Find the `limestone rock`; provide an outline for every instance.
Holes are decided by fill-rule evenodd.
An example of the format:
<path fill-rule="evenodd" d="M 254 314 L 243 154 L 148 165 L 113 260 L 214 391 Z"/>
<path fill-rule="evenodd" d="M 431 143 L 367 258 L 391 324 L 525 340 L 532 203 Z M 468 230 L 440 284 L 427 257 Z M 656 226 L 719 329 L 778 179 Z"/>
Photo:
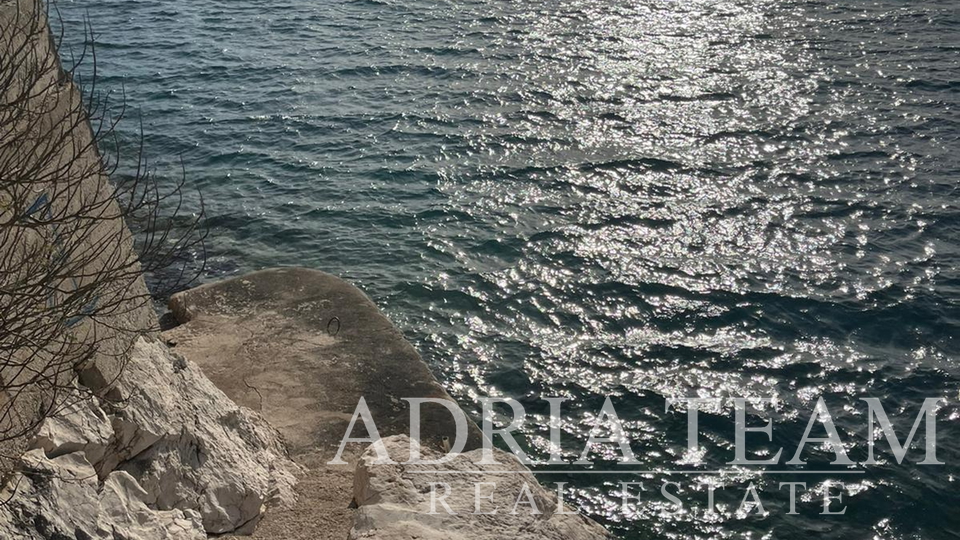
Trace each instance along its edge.
<path fill-rule="evenodd" d="M 376 464 L 377 454 L 369 447 L 359 460 L 355 477 L 354 496 L 359 509 L 354 526 L 349 536 L 350 540 L 407 540 L 411 538 L 454 540 L 594 540 L 610 538 L 604 528 L 587 518 L 576 514 L 568 507 L 558 507 L 556 495 L 543 488 L 528 469 L 510 454 L 495 449 L 496 465 L 480 465 L 481 449 L 459 454 L 447 463 L 436 465 L 402 463 L 409 459 L 411 445 L 418 444 L 405 436 L 393 436 L 382 440 L 395 464 Z M 440 454 L 423 449 L 423 460 L 439 459 Z M 454 514 L 450 514 L 438 500 L 445 495 L 444 500 Z M 493 496 L 493 500 L 477 497 L 478 485 L 482 497 Z"/>
<path fill-rule="evenodd" d="M 5 485 L 10 503 L 0 511 L 0 538 L 100 538 L 193 540 L 211 534 L 251 532 L 268 505 L 289 506 L 295 502 L 296 465 L 288 458 L 279 434 L 256 413 L 236 405 L 204 376 L 198 367 L 156 341 L 141 339 L 135 344 L 129 362 L 112 391 L 119 401 L 108 401 L 95 397 L 77 398 L 64 412 L 46 420 L 33 443 L 34 449 L 23 456 L 21 470 Z"/>
<path fill-rule="evenodd" d="M 204 376 L 196 365 L 173 353 L 160 343 L 140 340 L 134 351 L 134 360 L 126 368 L 116 387 L 125 400 L 113 416 L 114 444 L 107 456 L 107 470 L 116 467 L 131 473 L 148 493 L 151 503 L 160 509 L 187 508 L 199 510 L 207 533 L 244 532 L 253 528 L 266 504 L 289 505 L 295 501 L 295 464 L 289 460 L 278 434 L 256 413 L 236 405 Z"/>
<path fill-rule="evenodd" d="M 10 499 L 8 503 L 0 507 L 0 535 L 6 540 L 47 540 L 57 538 L 84 540 L 155 540 L 159 539 L 192 540 L 206 540 L 197 512 L 179 510 L 159 511 L 152 509 L 145 503 L 146 493 L 129 474 L 121 471 L 111 473 L 100 487 L 96 472 L 80 451 L 49 459 L 40 448 L 29 452 L 22 457 L 22 471 L 16 474 L 2 494 L 4 500 Z"/>
<path fill-rule="evenodd" d="M 66 399 L 68 404 L 59 414 L 46 419 L 38 431 L 33 447 L 43 449 L 46 455 L 51 458 L 75 452 L 83 452 L 87 460 L 92 464 L 96 464 L 103 460 L 106 450 L 114 436 L 114 431 L 108 416 L 94 399 L 85 398 L 78 392 Z"/>

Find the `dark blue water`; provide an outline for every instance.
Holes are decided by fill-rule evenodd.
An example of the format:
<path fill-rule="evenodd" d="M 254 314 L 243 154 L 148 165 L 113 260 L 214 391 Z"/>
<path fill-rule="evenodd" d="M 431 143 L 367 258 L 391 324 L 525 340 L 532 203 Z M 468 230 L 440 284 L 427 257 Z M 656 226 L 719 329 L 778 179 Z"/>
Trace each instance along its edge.
<path fill-rule="evenodd" d="M 398 324 L 465 408 L 476 412 L 478 396 L 518 397 L 540 416 L 525 427 L 529 450 L 543 457 L 547 443 L 542 395 L 570 396 L 564 428 L 569 459 L 577 458 L 605 396 L 613 397 L 644 469 L 726 469 L 725 475 L 543 475 L 545 481 L 569 481 L 575 504 L 626 538 L 957 538 L 960 533 L 959 491 L 960 289 L 960 13 L 956 1 L 630 0 L 507 1 L 343 0 L 77 0 L 60 3 L 74 45 L 82 38 L 77 23 L 87 14 L 98 35 L 99 87 L 141 109 L 147 148 L 161 177 L 175 178 L 181 155 L 190 182 L 203 190 L 210 220 L 210 279 L 274 265 L 307 265 L 338 274 L 360 285 Z M 903 438 L 925 397 L 947 397 L 938 412 L 941 466 L 917 466 L 923 451 L 914 450 L 902 466 L 887 458 L 859 475 L 759 475 L 757 466 L 733 469 L 733 415 L 730 405 L 702 413 L 702 464 L 684 466 L 685 413 L 663 411 L 667 397 L 694 396 L 775 397 L 775 405 L 747 417 L 752 426 L 773 420 L 774 442 L 751 434 L 751 453 L 784 446 L 784 462 L 792 456 L 817 397 L 824 396 L 853 459 L 865 459 L 866 417 L 861 397 L 880 397 Z M 664 478 L 680 482 L 681 499 L 702 506 L 710 482 L 725 512 L 708 520 L 689 512 L 667 516 L 658 493 Z M 646 514 L 624 516 L 617 507 L 620 480 L 645 480 Z M 820 494 L 829 480 L 846 482 L 845 516 L 820 516 Z M 759 487 L 765 515 L 735 513 L 750 481 Z M 793 480 L 809 483 L 795 516 L 777 483 Z M 811 444 L 808 469 L 828 468 L 834 453 Z M 137 121 L 121 126 L 121 142 L 135 141 Z"/>

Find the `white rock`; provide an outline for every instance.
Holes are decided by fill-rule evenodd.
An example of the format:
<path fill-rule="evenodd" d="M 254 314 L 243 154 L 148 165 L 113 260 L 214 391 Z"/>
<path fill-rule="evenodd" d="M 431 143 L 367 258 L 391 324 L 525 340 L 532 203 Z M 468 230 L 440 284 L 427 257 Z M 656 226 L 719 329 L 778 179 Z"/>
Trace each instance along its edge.
<path fill-rule="evenodd" d="M 391 457 L 400 464 L 375 464 L 378 455 L 369 447 L 359 460 L 355 477 L 354 496 L 359 508 L 349 539 L 406 540 L 413 538 L 447 540 L 594 540 L 610 538 L 605 529 L 588 518 L 575 514 L 559 514 L 556 496 L 542 487 L 527 468 L 513 456 L 498 450 L 494 451 L 498 465 L 480 465 L 482 451 L 478 450 L 458 455 L 443 465 L 422 465 L 401 463 L 409 459 L 411 445 L 416 443 L 403 435 L 382 439 Z M 455 514 L 449 514 L 439 502 L 432 505 L 434 484 L 447 484 L 436 487 L 437 498 L 447 493 L 445 501 Z M 439 453 L 424 449 L 423 460 L 440 458 Z M 494 500 L 476 498 L 476 490 L 479 483 L 482 496 L 493 494 Z M 485 515 L 475 513 L 478 499 L 481 505 L 480 512 L 497 512 Z M 573 512 L 569 507 L 563 506 L 561 512 Z M 495 471 L 510 471 L 510 474 L 496 474 Z"/>
<path fill-rule="evenodd" d="M 150 540 L 206 538 L 206 534 L 250 533 L 268 506 L 290 507 L 296 500 L 294 472 L 299 468 L 288 458 L 279 434 L 254 412 L 237 406 L 205 377 L 199 368 L 158 342 L 141 339 L 134 346 L 130 359 L 111 394 L 121 399 L 112 403 L 87 396 L 41 426 L 32 451 L 22 457 L 25 470 L 5 485 L 11 502 L 0 511 L 0 538 L 59 538 L 114 538 Z M 70 523 L 92 528 L 75 531 Z"/>
<path fill-rule="evenodd" d="M 258 414 L 236 405 L 204 376 L 196 365 L 170 352 L 162 343 L 140 340 L 134 349 L 133 360 L 126 367 L 116 387 L 125 400 L 112 417 L 115 441 L 106 461 L 132 474 L 147 492 L 151 503 L 161 510 L 176 508 L 199 510 L 207 533 L 249 532 L 259 519 L 266 504 L 288 506 L 295 502 L 295 465 L 289 458 L 277 432 Z"/>
<path fill-rule="evenodd" d="M 81 540 L 114 540 L 119 537 L 128 540 L 205 540 L 206 536 L 196 512 L 179 510 L 159 511 L 149 508 L 144 501 L 145 493 L 131 476 L 124 472 L 111 473 L 101 487 L 95 471 L 80 452 L 71 453 L 53 459 L 47 458 L 42 450 L 38 449 L 29 452 L 23 456 L 24 471 L 16 475 L 3 493 L 4 500 L 10 499 L 8 503 L 0 507 L 0 535 L 6 540 L 47 540 L 53 538 L 67 538 Z"/>
<path fill-rule="evenodd" d="M 89 462 L 95 466 L 102 461 L 114 435 L 114 431 L 109 418 L 99 405 L 96 400 L 82 397 L 81 393 L 76 393 L 67 399 L 68 405 L 57 415 L 46 419 L 38 431 L 33 447 L 43 449 L 48 457 L 53 458 L 69 453 L 83 452 Z"/>

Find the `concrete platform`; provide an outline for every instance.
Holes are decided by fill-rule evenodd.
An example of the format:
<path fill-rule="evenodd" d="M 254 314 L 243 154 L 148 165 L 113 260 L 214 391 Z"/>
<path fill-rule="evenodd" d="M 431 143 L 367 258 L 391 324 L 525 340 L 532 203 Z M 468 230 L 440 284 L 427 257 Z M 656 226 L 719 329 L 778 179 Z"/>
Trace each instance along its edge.
<path fill-rule="evenodd" d="M 334 276 L 315 270 L 296 268 L 280 268 L 261 271 L 179 293 L 171 299 L 170 308 L 179 325 L 162 335 L 174 349 L 200 365 L 206 375 L 235 402 L 261 412 L 285 437 L 294 460 L 308 469 L 299 486 L 300 501 L 294 510 L 269 512 L 253 538 L 274 539 L 344 539 L 353 522 L 352 495 L 354 463 L 366 444 L 349 444 L 344 457 L 350 465 L 325 465 L 334 456 L 361 395 L 365 398 L 382 437 L 409 433 L 409 407 L 401 398 L 449 397 L 410 344 L 367 296 L 354 286 Z M 444 437 L 454 438 L 455 428 L 451 414 L 443 407 L 428 404 L 423 411 L 421 444 L 440 449 Z M 480 447 L 480 432 L 471 421 L 467 450 Z M 362 436 L 360 425 L 353 435 Z"/>

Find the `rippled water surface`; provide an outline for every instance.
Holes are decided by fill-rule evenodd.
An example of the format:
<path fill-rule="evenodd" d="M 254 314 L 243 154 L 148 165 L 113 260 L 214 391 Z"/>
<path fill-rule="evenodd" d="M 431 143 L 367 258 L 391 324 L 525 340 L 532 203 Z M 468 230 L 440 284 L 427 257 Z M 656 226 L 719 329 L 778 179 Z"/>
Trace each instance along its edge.
<path fill-rule="evenodd" d="M 59 3 L 74 44 L 81 38 L 78 23 L 87 15 L 98 35 L 100 86 L 141 109 L 147 146 L 161 175 L 175 176 L 181 155 L 191 183 L 201 186 L 209 209 L 211 278 L 287 263 L 331 271 L 358 283 L 400 326 L 462 405 L 476 412 L 480 395 L 516 396 L 540 416 L 525 426 L 531 452 L 544 457 L 548 439 L 541 395 L 570 396 L 564 428 L 569 459 L 578 456 L 605 397 L 612 395 L 645 470 L 671 470 L 685 464 L 686 414 L 664 411 L 666 398 L 681 396 L 775 397 L 774 404 L 747 417 L 752 426 L 773 419 L 774 442 L 750 435 L 755 455 L 784 446 L 784 462 L 792 456 L 817 398 L 823 395 L 855 460 L 864 460 L 865 396 L 880 397 L 904 436 L 924 397 L 950 397 L 940 410 L 940 466 L 916 466 L 923 452 L 908 453 L 909 466 L 888 461 L 859 475 L 759 475 L 753 466 L 725 475 L 543 475 L 545 481 L 567 481 L 573 502 L 626 538 L 957 538 L 960 533 L 958 394 L 960 387 L 960 211 L 957 200 L 960 173 L 960 12 L 955 1 L 629 0 L 505 1 L 379 0 L 73 0 Z M 733 414 L 730 406 L 701 413 L 702 470 L 722 469 L 733 456 Z M 677 481 L 681 498 L 703 506 L 710 483 L 726 513 L 705 520 L 689 512 L 669 516 L 659 490 L 664 479 Z M 619 513 L 619 481 L 645 481 L 648 507 L 640 515 Z M 819 516 L 822 489 L 830 479 L 846 481 L 845 516 Z M 766 515 L 734 513 L 750 481 L 759 485 Z M 808 482 L 796 515 L 790 515 L 784 481 Z M 828 467 L 834 453 L 813 444 L 805 453 L 812 469 Z M 127 121 L 121 135 L 134 140 L 137 122 Z"/>

